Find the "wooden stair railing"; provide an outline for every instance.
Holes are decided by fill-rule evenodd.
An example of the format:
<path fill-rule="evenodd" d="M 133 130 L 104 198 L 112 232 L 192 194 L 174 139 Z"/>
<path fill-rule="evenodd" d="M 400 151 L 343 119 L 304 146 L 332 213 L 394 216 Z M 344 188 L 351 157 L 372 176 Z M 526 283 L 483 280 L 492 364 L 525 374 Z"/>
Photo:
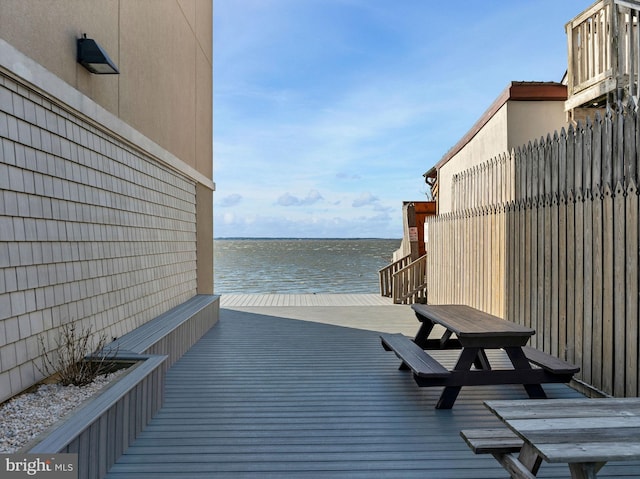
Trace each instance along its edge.
<path fill-rule="evenodd" d="M 393 274 L 405 267 L 411 263 L 411 256 L 407 255 L 402 258 L 379 270 L 380 290 L 381 296 L 388 297 L 393 297 Z"/>
<path fill-rule="evenodd" d="M 426 260 L 427 256 L 426 254 L 402 268 L 392 274 L 392 286 L 393 300 L 394 304 L 402 304 L 425 303 L 427 298 Z"/>

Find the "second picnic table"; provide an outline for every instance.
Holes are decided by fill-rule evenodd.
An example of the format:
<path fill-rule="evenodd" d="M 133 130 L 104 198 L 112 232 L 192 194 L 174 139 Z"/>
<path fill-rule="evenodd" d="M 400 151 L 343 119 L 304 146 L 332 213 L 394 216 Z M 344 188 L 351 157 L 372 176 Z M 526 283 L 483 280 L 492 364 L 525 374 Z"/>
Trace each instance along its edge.
<path fill-rule="evenodd" d="M 412 307 L 422 325 L 413 341 L 401 334 L 381 334 L 382 345 L 388 350 L 393 350 L 402 361 L 401 369 L 412 369 L 416 383 L 420 386 L 445 386 L 436 408 L 449 409 L 453 406 L 462 386 L 506 384 L 522 384 L 530 398 L 546 398 L 541 383 L 568 382 L 579 368 L 545 353 L 525 346 L 530 337 L 535 334 L 535 330 L 497 317 L 464 305 L 436 305 L 414 304 Z M 461 349 L 457 362 L 452 370 L 447 369 L 424 350 L 456 347 Z M 486 354 L 485 349 L 504 349 L 514 369 L 492 369 Z M 429 338 L 436 324 L 445 328 L 444 334 L 438 339 Z"/>
<path fill-rule="evenodd" d="M 613 398 L 585 399 L 552 399 L 545 401 L 511 400 L 486 401 L 485 405 L 505 423 L 518 443 L 511 441 L 513 447 L 507 447 L 494 437 L 501 432 L 477 430 L 467 430 L 460 432 L 476 453 L 491 452 L 514 478 L 530 479 L 536 476 L 542 460 L 552 463 L 568 463 L 572 479 L 596 478 L 600 468 L 610 461 L 640 460 L 640 398 Z M 489 433 L 493 438 L 482 439 L 480 435 Z"/>

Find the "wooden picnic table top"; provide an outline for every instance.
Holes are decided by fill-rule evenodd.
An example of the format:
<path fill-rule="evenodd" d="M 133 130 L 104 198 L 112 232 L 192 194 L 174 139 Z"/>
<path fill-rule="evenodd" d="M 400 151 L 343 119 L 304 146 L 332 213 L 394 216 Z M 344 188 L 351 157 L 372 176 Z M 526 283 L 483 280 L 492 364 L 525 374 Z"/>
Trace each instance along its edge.
<path fill-rule="evenodd" d="M 519 337 L 528 338 L 535 334 L 535 330 L 506 320 L 465 305 L 439 305 L 413 304 L 412 308 L 417 314 L 419 320 L 427 319 L 434 323 L 439 324 L 456 334 L 459 339 L 475 337 Z"/>
<path fill-rule="evenodd" d="M 602 398 L 600 399 L 564 399 L 496 401 L 486 401 L 485 405 L 528 444 L 532 446 L 543 459 L 551 463 L 604 463 L 609 461 L 640 459 L 640 398 Z"/>

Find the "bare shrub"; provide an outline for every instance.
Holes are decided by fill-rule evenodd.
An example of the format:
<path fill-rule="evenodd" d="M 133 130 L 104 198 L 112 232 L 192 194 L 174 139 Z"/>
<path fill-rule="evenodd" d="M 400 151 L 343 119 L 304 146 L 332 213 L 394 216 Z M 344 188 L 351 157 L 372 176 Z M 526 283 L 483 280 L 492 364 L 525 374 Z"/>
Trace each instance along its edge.
<path fill-rule="evenodd" d="M 51 350 L 46 348 L 43 335 L 39 336 L 39 342 L 43 361 L 42 368 L 38 368 L 46 377 L 55 376 L 60 384 L 66 385 L 84 386 L 94 381 L 96 377 L 110 372 L 109 360 L 115 356 L 116 352 L 105 354 L 102 351 L 107 342 L 106 335 L 102 334 L 98 336 L 96 345 L 92 346 L 92 339 L 93 335 L 91 327 L 78 329 L 75 324 L 66 324 L 61 327 L 56 342 L 56 348 Z"/>

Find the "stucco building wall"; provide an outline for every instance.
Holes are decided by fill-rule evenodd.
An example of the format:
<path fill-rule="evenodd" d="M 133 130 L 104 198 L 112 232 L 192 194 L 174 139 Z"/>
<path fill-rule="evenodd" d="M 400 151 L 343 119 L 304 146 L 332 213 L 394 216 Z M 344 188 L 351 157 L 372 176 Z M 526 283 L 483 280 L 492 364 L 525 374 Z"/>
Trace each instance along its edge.
<path fill-rule="evenodd" d="M 0 5 L 0 37 L 67 83 L 207 177 L 212 178 L 212 107 L 212 0 L 206 0 L 29 0 L 1 0 Z M 120 70 L 121 75 L 93 75 L 76 62 L 76 39 L 85 33 L 102 46 Z"/>
<path fill-rule="evenodd" d="M 39 337 L 43 338 L 48 348 L 53 348 L 61 326 L 71 323 L 106 335 L 108 339 L 119 337 L 198 293 L 213 294 L 212 155 L 212 4 L 211 0 L 54 0 L 3 0 L 0 4 L 0 256 L 0 402 L 41 379 Z M 85 32 L 100 43 L 119 67 L 121 75 L 92 75 L 75 61 L 75 39 Z"/>
<path fill-rule="evenodd" d="M 562 84 L 512 83 L 501 95 L 465 136 L 442 158 L 436 167 L 438 172 L 438 212 L 442 214 L 452 211 L 452 183 L 454 175 L 518 148 L 568 125 L 564 105 L 566 97 L 566 89 Z"/>
<path fill-rule="evenodd" d="M 509 120 L 508 129 L 508 151 L 525 145 L 546 136 L 569 126 L 567 116 L 561 101 L 510 101 L 508 104 L 508 116 Z"/>
<path fill-rule="evenodd" d="M 455 155 L 439 169 L 438 174 L 439 189 L 438 202 L 438 209 L 440 214 L 450 212 L 452 208 L 451 187 L 454 175 L 488 160 L 508 150 L 508 123 L 507 106 L 505 103 L 474 137 Z"/>

